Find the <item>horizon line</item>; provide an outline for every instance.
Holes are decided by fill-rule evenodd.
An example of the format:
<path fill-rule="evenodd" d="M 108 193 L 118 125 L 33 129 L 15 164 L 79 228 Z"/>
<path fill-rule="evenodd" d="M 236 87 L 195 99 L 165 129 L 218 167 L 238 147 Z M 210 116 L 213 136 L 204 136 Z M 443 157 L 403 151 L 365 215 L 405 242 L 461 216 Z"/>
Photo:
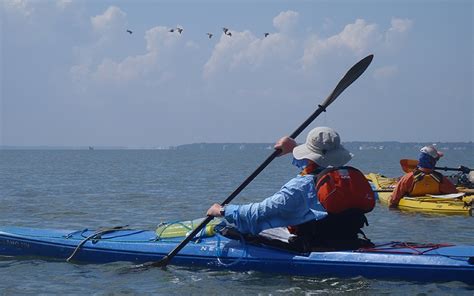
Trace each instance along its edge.
<path fill-rule="evenodd" d="M 170 148 L 191 145 L 240 145 L 244 144 L 257 145 L 273 145 L 273 142 L 193 142 L 195 143 L 190 143 L 174 145 L 133 145 L 129 146 L 119 145 L 9 145 L 0 145 L 0 149 L 7 148 L 69 148 L 82 149 L 109 148 L 132 149 L 149 149 Z M 341 143 L 387 143 L 410 144 L 422 144 L 426 143 L 435 144 L 474 144 L 473 141 L 406 141 L 408 142 L 402 141 L 391 140 L 389 141 L 344 141 Z"/>

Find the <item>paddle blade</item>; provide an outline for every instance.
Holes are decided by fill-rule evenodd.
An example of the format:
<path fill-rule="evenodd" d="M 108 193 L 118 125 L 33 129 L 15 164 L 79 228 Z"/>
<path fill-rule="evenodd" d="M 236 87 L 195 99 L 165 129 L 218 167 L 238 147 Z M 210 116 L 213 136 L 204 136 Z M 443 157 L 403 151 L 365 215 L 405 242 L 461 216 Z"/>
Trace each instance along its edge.
<path fill-rule="evenodd" d="M 130 273 L 143 272 L 155 267 L 159 267 L 164 270 L 166 270 L 167 265 L 167 261 L 166 264 L 162 262 L 165 258 L 164 258 L 157 262 L 148 262 L 134 265 L 130 266 L 126 266 L 118 269 L 119 274 L 126 274 Z"/>
<path fill-rule="evenodd" d="M 150 263 L 150 266 L 153 267 L 158 267 L 165 268 L 168 264 L 170 260 L 170 257 L 167 255 L 166 255 L 159 261 Z"/>
<path fill-rule="evenodd" d="M 372 61 L 374 56 L 371 54 L 358 62 L 348 71 L 340 81 L 333 91 L 323 103 L 322 105 L 324 108 L 330 105 L 341 93 L 359 77 L 363 74 Z"/>
<path fill-rule="evenodd" d="M 404 172 L 407 173 L 411 172 L 415 170 L 418 164 L 418 160 L 408 159 L 401 159 L 400 162 L 401 167 Z"/>
<path fill-rule="evenodd" d="M 373 55 L 369 55 L 357 63 L 351 68 L 348 71 L 339 82 L 331 94 L 323 101 L 321 105 L 318 105 L 318 109 L 299 126 L 289 137 L 295 139 L 307 126 L 313 122 L 316 117 L 323 112 L 325 112 L 327 107 L 351 84 L 359 77 L 360 77 L 370 64 L 373 58 Z"/>
<path fill-rule="evenodd" d="M 148 262 L 136 265 L 129 269 L 135 272 L 138 271 L 144 271 L 150 269 L 150 268 L 159 267 L 163 269 L 166 269 L 166 267 L 168 264 L 170 260 L 169 256 L 167 255 L 160 260 L 161 261 L 153 262 Z"/>

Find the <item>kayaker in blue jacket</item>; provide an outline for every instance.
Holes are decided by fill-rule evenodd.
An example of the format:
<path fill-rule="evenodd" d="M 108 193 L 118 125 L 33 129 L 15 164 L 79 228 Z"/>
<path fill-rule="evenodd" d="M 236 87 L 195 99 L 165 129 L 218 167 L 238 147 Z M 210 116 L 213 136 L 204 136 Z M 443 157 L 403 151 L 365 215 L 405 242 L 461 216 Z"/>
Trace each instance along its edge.
<path fill-rule="evenodd" d="M 224 217 L 226 221 L 233 224 L 242 233 L 255 235 L 266 229 L 304 224 L 313 221 L 321 221 L 329 214 L 320 202 L 317 195 L 314 175 L 329 167 L 337 167 L 345 165 L 352 158 L 352 154 L 342 146 L 339 134 L 333 128 L 323 127 L 317 127 L 310 131 L 304 144 L 298 146 L 294 140 L 288 137 L 282 137 L 273 148 L 282 150 L 280 156 L 293 152 L 293 164 L 301 169 L 301 173 L 289 181 L 276 193 L 260 202 L 239 205 L 229 204 L 223 207 L 217 203 L 208 208 L 207 215 L 215 217 Z"/>

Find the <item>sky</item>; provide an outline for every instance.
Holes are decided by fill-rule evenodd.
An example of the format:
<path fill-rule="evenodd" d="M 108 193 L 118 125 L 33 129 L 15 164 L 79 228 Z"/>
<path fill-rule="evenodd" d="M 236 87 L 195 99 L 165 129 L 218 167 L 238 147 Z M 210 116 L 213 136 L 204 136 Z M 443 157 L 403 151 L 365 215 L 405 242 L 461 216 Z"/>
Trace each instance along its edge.
<path fill-rule="evenodd" d="M 338 131 L 343 141 L 460 142 L 474 141 L 473 56 L 473 0 L 425 1 L 198 1 L 146 1 L 2 0 L 0 4 L 1 47 L 0 58 L 0 145 L 25 146 L 100 146 L 163 147 L 202 142 L 215 143 L 243 142 L 270 143 L 294 131 L 325 99 L 352 65 L 369 54 L 374 54 L 374 60 L 365 73 L 342 93 L 296 140 L 303 142 L 308 131 L 315 126 L 330 126 Z M 227 27 L 232 36 L 224 34 L 222 27 Z M 182 33 L 169 31 L 181 27 Z"/>

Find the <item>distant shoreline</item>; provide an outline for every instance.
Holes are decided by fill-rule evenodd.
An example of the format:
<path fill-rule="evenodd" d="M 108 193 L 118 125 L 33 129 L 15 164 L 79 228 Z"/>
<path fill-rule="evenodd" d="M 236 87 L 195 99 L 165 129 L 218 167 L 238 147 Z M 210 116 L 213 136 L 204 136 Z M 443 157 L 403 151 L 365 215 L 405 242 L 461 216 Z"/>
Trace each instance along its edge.
<path fill-rule="evenodd" d="M 0 146 L 0 150 L 91 150 L 165 150 L 269 150 L 273 149 L 274 143 L 194 143 L 192 144 L 186 144 L 175 146 L 142 146 L 144 147 L 109 146 L 24 146 L 4 145 Z M 402 150 L 415 148 L 430 144 L 435 144 L 442 150 L 465 150 L 474 149 L 474 142 L 408 142 L 386 141 L 375 142 L 369 141 L 349 141 L 342 144 L 351 150 Z"/>

